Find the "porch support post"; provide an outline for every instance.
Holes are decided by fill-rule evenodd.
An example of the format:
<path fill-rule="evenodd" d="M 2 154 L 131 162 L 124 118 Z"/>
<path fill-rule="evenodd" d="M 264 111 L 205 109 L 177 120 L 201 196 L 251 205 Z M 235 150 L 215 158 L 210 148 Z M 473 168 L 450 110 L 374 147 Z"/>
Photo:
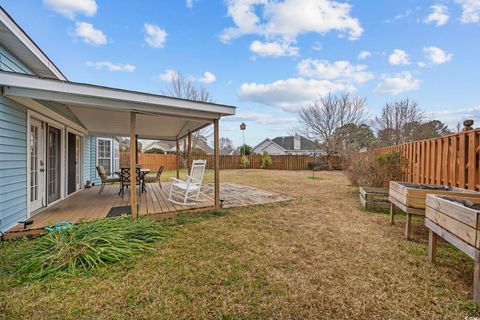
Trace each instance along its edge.
<path fill-rule="evenodd" d="M 136 173 L 136 162 L 137 158 L 136 141 L 136 133 L 135 135 L 136 127 L 136 112 L 130 112 L 130 192 L 131 214 L 132 218 L 134 219 L 138 218 L 137 205 L 137 201 L 136 180 L 137 182 Z"/>
<path fill-rule="evenodd" d="M 180 159 L 179 154 L 180 150 L 179 141 L 180 140 L 176 139 L 176 178 L 179 179 L 179 173 Z"/>
<path fill-rule="evenodd" d="M 215 209 L 220 209 L 220 181 L 219 168 L 220 164 L 219 153 L 219 119 L 215 119 L 214 122 L 214 190 L 215 188 L 214 201 Z"/>
<path fill-rule="evenodd" d="M 188 142 L 187 159 L 187 166 L 190 173 L 190 170 L 192 162 L 192 135 L 189 129 L 188 134 Z"/>

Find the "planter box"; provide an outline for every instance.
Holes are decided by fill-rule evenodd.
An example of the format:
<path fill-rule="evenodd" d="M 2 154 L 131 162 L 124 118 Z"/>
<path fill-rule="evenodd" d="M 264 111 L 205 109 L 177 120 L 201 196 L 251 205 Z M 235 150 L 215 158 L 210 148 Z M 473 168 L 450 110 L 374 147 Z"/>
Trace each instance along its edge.
<path fill-rule="evenodd" d="M 390 181 L 389 196 L 407 208 L 419 209 L 424 210 L 426 206 L 425 202 L 427 194 L 450 195 L 453 196 L 461 196 L 466 194 L 473 194 L 480 198 L 480 193 L 478 192 L 465 189 L 447 186 L 431 185 L 402 182 Z"/>
<path fill-rule="evenodd" d="M 359 197 L 362 207 L 367 210 L 380 210 L 389 208 L 390 204 L 388 197 L 388 193 L 389 189 L 387 188 L 363 187 L 359 187 Z"/>
<path fill-rule="evenodd" d="M 426 218 L 450 233 L 454 235 L 466 243 L 477 248 L 480 248 L 480 223 L 479 219 L 480 215 L 480 199 L 459 197 L 452 197 L 432 195 L 428 195 L 426 201 L 427 205 L 426 210 Z"/>
<path fill-rule="evenodd" d="M 426 202 L 425 226 L 429 229 L 429 258 L 431 262 L 435 262 L 437 237 L 439 236 L 472 258 L 475 264 L 474 274 L 473 299 L 475 303 L 479 304 L 480 300 L 480 203 L 480 198 L 464 196 L 460 197 L 454 197 L 442 195 L 428 195 Z"/>
<path fill-rule="evenodd" d="M 393 210 L 394 206 L 406 213 L 407 217 L 405 235 L 406 239 L 410 239 L 410 235 L 411 215 L 425 216 L 426 201 L 426 197 L 430 194 L 454 196 L 466 196 L 479 199 L 480 201 L 480 193 L 478 192 L 454 187 L 401 182 L 391 181 L 389 191 L 389 199 L 392 205 L 390 213 L 391 219 L 391 224 L 394 224 L 394 214 Z"/>

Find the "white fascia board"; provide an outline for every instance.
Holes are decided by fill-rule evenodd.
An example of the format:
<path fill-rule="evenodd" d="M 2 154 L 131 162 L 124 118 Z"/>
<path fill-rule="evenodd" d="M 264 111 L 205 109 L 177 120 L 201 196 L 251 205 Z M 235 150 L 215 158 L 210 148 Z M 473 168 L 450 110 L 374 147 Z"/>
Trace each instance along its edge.
<path fill-rule="evenodd" d="M 63 80 L 67 80 L 65 76 L 61 72 L 55 65 L 35 43 L 23 30 L 8 14 L 4 9 L 0 7 L 0 20 L 5 26 L 39 61 L 59 79 Z"/>
<path fill-rule="evenodd" d="M 12 73 L 8 72 L 0 72 L 0 85 L 5 86 L 4 90 L 4 94 L 8 96 L 19 96 L 60 102 L 66 104 L 78 105 L 83 106 L 111 108 L 116 110 L 121 109 L 162 114 L 169 114 L 179 116 L 188 116 L 197 118 L 212 119 L 217 119 L 223 116 L 235 114 L 235 107 L 231 106 L 180 99 L 164 96 L 112 88 L 48 79 L 44 79 L 32 76 Z"/>

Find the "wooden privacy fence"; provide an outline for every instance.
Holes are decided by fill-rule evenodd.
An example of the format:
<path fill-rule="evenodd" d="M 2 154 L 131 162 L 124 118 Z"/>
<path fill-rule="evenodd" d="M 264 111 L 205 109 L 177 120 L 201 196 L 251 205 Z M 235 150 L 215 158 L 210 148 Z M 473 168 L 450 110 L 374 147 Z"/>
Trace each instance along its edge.
<path fill-rule="evenodd" d="M 308 163 L 315 161 L 313 156 L 293 155 L 272 155 L 272 164 L 269 169 L 286 170 L 309 170 Z M 138 154 L 138 163 L 144 167 L 149 168 L 153 171 L 157 171 L 160 165 L 164 165 L 166 170 L 171 170 L 176 169 L 176 154 Z M 240 155 L 223 155 L 218 157 L 220 158 L 220 169 L 240 169 Z M 343 158 L 336 156 L 331 157 L 323 156 L 316 156 L 315 162 L 327 165 L 334 169 L 339 169 L 343 168 Z M 247 156 L 250 162 L 249 169 L 260 169 L 262 156 L 257 154 L 252 154 Z M 192 156 L 192 159 L 198 159 L 207 160 L 207 169 L 213 169 L 214 159 L 214 155 L 197 156 Z M 129 153 L 120 153 L 120 165 L 129 165 Z M 185 167 L 184 161 L 180 161 L 180 166 Z"/>
<path fill-rule="evenodd" d="M 407 143 L 400 145 L 378 149 L 377 152 L 382 153 L 397 151 L 409 162 L 405 170 L 403 180 L 409 182 L 442 185 L 447 185 L 474 190 L 480 190 L 479 171 L 479 147 L 480 129 L 475 129 L 428 140 L 424 140 Z"/>

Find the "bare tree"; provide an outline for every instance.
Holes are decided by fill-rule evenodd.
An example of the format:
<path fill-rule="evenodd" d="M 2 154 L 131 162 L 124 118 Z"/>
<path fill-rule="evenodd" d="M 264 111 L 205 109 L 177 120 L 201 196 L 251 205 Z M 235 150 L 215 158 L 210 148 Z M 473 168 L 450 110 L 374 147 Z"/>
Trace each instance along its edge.
<path fill-rule="evenodd" d="M 169 82 L 162 91 L 163 94 L 179 98 L 204 102 L 213 102 L 212 96 L 206 88 L 202 86 L 196 86 L 194 81 L 180 73 L 175 71 L 173 72 Z M 192 149 L 195 149 L 199 143 L 203 143 L 207 144 L 208 140 L 213 136 L 213 130 L 212 125 L 192 133 Z M 183 149 L 181 152 L 182 159 L 186 160 L 187 141 L 184 138 L 183 143 Z"/>
<path fill-rule="evenodd" d="M 416 102 L 411 101 L 411 100 L 408 98 L 390 103 L 384 105 L 380 116 L 376 116 L 374 120 L 374 127 L 377 129 L 378 133 L 379 144 L 383 146 L 396 145 L 411 141 L 416 140 L 415 133 L 419 131 L 415 129 L 425 121 L 425 115 Z"/>
<path fill-rule="evenodd" d="M 223 155 L 227 155 L 231 153 L 234 149 L 234 145 L 232 140 L 230 138 L 226 137 L 221 137 L 219 140 L 219 144 L 220 154 Z"/>
<path fill-rule="evenodd" d="M 322 150 L 328 155 L 333 155 L 337 153 L 340 142 L 343 138 L 341 134 L 337 130 L 348 124 L 360 125 L 365 119 L 366 113 L 366 98 L 353 97 L 346 93 L 339 95 L 329 95 L 319 100 L 312 104 L 303 107 L 299 109 L 298 114 L 299 128 L 297 128 L 296 133 L 302 135 L 319 142 Z"/>

